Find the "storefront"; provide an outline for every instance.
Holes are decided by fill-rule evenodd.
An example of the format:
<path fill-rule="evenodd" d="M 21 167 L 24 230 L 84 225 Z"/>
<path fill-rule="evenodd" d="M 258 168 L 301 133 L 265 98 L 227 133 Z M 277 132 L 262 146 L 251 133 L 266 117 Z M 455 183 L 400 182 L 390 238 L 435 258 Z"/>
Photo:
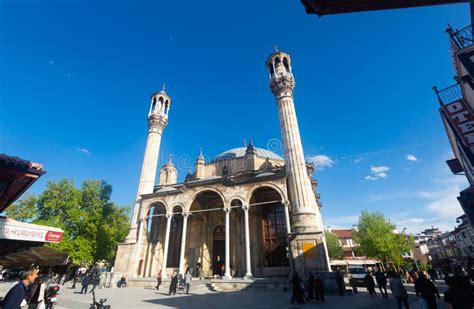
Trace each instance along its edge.
<path fill-rule="evenodd" d="M 57 228 L 21 222 L 5 217 L 0 217 L 0 265 L 6 268 L 27 266 L 33 264 L 44 266 L 65 265 L 68 259 L 68 254 L 43 246 L 47 243 L 57 243 L 61 242 L 63 234 L 62 230 Z"/>

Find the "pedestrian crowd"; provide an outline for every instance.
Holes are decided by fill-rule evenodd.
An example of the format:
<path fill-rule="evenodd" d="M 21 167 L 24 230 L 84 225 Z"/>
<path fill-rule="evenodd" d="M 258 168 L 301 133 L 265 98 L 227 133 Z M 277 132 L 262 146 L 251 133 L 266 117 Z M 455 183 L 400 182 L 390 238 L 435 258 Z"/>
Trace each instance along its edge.
<path fill-rule="evenodd" d="M 409 309 L 409 298 L 407 290 L 404 284 L 408 282 L 414 283 L 415 293 L 417 297 L 416 304 L 416 308 L 425 309 L 437 309 L 441 296 L 434 281 L 438 278 L 437 273 L 434 269 L 427 272 L 407 271 L 391 269 L 385 272 L 380 268 L 376 268 L 374 272 L 367 270 L 363 279 L 363 286 L 367 289 L 369 296 L 373 298 L 377 297 L 376 285 L 383 299 L 388 299 L 387 287 L 387 283 L 399 309 L 405 308 Z M 324 281 L 320 273 L 309 273 L 306 281 L 295 271 L 290 281 L 290 285 L 292 290 L 291 303 L 303 304 L 309 302 L 325 302 L 325 286 Z M 444 294 L 444 300 L 447 309 L 470 309 L 474 308 L 474 288 L 470 281 L 470 278 L 466 275 L 459 274 L 452 276 L 445 274 L 444 279 L 449 288 Z M 338 267 L 334 273 L 334 279 L 339 295 L 344 296 L 348 294 L 354 294 L 358 292 L 355 280 L 349 280 L 352 289 L 346 289 L 344 272 Z M 411 279 L 407 280 L 405 275 Z"/>

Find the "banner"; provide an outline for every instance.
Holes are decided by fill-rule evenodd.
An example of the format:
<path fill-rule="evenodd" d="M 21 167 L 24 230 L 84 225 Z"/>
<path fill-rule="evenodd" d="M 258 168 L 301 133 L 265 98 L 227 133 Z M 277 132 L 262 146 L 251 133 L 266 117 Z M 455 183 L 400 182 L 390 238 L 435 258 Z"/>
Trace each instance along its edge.
<path fill-rule="evenodd" d="M 56 229 L 38 225 L 19 222 L 12 220 L 6 221 L 0 221 L 0 239 L 20 240 L 24 241 L 43 242 L 48 242 L 57 243 L 61 242 L 63 233 L 61 230 Z"/>
<path fill-rule="evenodd" d="M 444 112 L 447 120 L 450 122 L 452 126 L 456 131 L 462 142 L 465 146 L 469 146 L 474 145 L 474 116 L 465 100 L 460 100 L 444 105 L 441 108 Z"/>

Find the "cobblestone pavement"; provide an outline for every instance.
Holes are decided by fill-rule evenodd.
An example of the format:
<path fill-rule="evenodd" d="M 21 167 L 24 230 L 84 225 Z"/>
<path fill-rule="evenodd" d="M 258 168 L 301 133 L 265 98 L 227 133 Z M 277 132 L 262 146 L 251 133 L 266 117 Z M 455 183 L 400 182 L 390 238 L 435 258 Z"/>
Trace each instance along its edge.
<path fill-rule="evenodd" d="M 137 308 L 185 308 L 208 309 L 218 308 L 223 309 L 242 308 L 246 309 L 257 308 L 270 308 L 274 309 L 283 308 L 357 308 L 384 309 L 397 308 L 396 303 L 390 293 L 388 300 L 382 299 L 378 292 L 378 297 L 372 299 L 362 287 L 357 295 L 349 295 L 342 297 L 334 295 L 327 295 L 325 304 L 313 303 L 302 305 L 293 305 L 289 304 L 290 292 L 258 291 L 221 292 L 192 291 L 187 295 L 168 296 L 164 291 L 157 291 L 153 289 L 137 288 L 125 288 L 123 289 L 104 289 L 96 290 L 96 297 L 108 299 L 107 304 L 111 305 L 113 309 L 120 308 L 130 309 Z M 87 309 L 92 301 L 92 294 L 78 294 L 80 287 L 74 290 L 69 288 L 71 284 L 67 283 L 59 296 L 57 309 L 67 308 L 78 309 Z M 408 285 L 410 307 L 418 309 L 417 298 L 413 291 L 413 285 Z M 0 297 L 4 296 L 13 283 L 1 283 L 0 284 Z M 446 288 L 441 282 L 437 282 L 441 293 Z M 441 299 L 437 309 L 446 308 Z"/>

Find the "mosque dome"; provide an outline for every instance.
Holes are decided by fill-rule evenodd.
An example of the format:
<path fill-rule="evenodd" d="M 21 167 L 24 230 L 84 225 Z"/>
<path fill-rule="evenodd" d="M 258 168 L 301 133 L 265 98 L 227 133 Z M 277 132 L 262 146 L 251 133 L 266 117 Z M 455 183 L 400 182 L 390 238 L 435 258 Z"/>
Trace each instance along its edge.
<path fill-rule="evenodd" d="M 247 147 L 240 147 L 238 148 L 234 148 L 223 152 L 217 156 L 211 161 L 213 162 L 239 158 L 242 157 L 246 156 Z M 285 161 L 282 157 L 275 153 L 271 151 L 264 149 L 255 147 L 256 153 L 257 156 L 271 159 Z"/>

